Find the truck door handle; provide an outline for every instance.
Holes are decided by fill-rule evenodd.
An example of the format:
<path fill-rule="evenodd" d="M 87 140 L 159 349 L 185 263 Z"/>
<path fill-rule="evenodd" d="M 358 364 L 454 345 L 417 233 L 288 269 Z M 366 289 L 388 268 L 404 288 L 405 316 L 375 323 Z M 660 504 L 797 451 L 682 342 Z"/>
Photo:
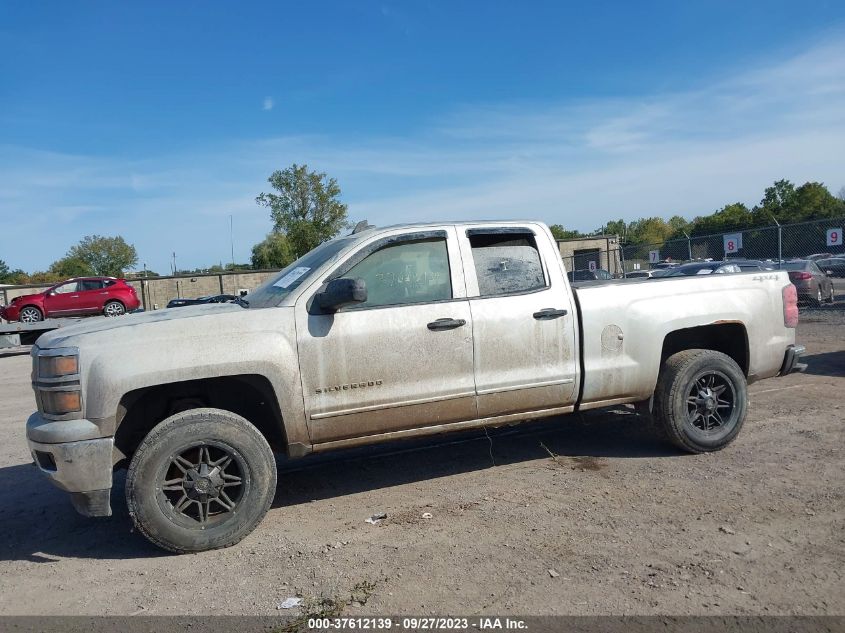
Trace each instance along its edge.
<path fill-rule="evenodd" d="M 428 330 L 436 331 L 454 329 L 466 325 L 466 321 L 463 319 L 441 318 L 427 324 Z"/>
<path fill-rule="evenodd" d="M 547 308 L 534 313 L 533 317 L 538 320 L 549 320 L 558 318 L 564 316 L 568 314 L 568 310 L 564 309 L 557 309 Z"/>

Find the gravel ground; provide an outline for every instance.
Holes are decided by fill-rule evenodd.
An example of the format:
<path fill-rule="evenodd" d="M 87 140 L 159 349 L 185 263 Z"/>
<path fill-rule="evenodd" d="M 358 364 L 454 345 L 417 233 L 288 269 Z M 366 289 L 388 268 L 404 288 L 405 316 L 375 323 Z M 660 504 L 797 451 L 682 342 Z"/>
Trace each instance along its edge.
<path fill-rule="evenodd" d="M 29 385 L 30 358 L 24 354 L 0 355 L 0 614 L 278 614 L 281 600 L 301 595 L 309 612 L 445 614 L 845 614 L 845 436 L 845 342 L 842 325 L 812 315 L 799 327 L 799 341 L 809 348 L 809 373 L 753 384 L 748 419 L 738 440 L 721 453 L 697 456 L 684 455 L 651 436 L 642 421 L 625 408 L 529 424 L 505 430 L 379 448 L 281 465 L 275 505 L 255 533 L 231 549 L 177 557 L 160 552 L 133 531 L 122 496 L 122 475 L 113 493 L 114 517 L 88 520 L 75 514 L 67 498 L 37 474 L 24 443 L 24 420 L 35 405 Z M 364 519 L 381 511 L 388 518 L 373 526 Z"/>

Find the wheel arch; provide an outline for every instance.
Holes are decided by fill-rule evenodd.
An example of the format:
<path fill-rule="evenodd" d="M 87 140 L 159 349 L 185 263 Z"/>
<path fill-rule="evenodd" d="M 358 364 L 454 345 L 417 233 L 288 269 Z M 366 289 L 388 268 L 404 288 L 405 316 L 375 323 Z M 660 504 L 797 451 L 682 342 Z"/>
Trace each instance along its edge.
<path fill-rule="evenodd" d="M 224 410 L 242 416 L 257 428 L 275 451 L 287 452 L 288 447 L 287 436 L 277 396 L 268 378 L 259 374 L 239 374 L 228 376 L 203 378 L 173 382 L 139 388 L 128 392 L 120 398 L 116 418 L 115 447 L 124 458 L 129 458 L 146 435 L 159 423 L 175 413 L 192 409 L 209 407 Z"/>
<path fill-rule="evenodd" d="M 660 364 L 661 368 L 668 358 L 678 352 L 690 349 L 708 349 L 724 353 L 735 361 L 747 378 L 749 374 L 750 358 L 748 335 L 744 323 L 737 321 L 724 321 L 715 323 L 680 329 L 669 332 L 664 338 L 661 353 Z"/>

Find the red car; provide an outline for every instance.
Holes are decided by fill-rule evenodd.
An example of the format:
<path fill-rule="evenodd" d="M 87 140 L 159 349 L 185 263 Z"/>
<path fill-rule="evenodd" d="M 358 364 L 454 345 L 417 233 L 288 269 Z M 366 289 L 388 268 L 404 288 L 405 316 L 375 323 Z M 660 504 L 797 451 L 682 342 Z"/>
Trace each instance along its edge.
<path fill-rule="evenodd" d="M 119 316 L 136 309 L 141 305 L 134 288 L 121 279 L 106 277 L 85 277 L 68 280 L 56 285 L 41 293 L 21 296 L 13 298 L 8 306 L 0 307 L 0 317 L 8 321 L 35 322 L 48 318 L 100 314 L 108 316 Z"/>

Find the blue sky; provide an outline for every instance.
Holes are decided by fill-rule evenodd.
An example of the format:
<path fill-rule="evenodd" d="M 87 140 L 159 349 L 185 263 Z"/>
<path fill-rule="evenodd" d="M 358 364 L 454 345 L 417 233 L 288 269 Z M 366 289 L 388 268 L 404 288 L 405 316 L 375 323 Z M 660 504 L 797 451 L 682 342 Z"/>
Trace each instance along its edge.
<path fill-rule="evenodd" d="M 86 234 L 124 235 L 151 269 L 166 273 L 174 250 L 181 268 L 229 261 L 229 214 L 234 216 L 235 259 L 247 262 L 251 246 L 271 228 L 268 212 L 253 203 L 271 171 L 298 161 L 337 177 L 352 220 L 366 219 L 375 224 L 454 218 L 536 218 L 588 231 L 611 219 L 710 213 L 727 202 L 757 203 L 765 186 L 780 178 L 824 181 L 834 193 L 845 185 L 845 2 L 799 2 L 240 2 L 2 2 L 0 9 L 0 257 L 13 268 L 44 269 Z"/>

